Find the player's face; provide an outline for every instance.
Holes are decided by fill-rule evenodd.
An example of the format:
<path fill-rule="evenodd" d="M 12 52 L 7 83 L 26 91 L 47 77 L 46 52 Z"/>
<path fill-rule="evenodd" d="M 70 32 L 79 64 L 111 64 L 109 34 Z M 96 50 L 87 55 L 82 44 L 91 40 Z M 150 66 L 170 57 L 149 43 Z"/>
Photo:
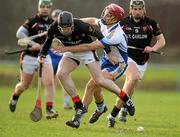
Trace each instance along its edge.
<path fill-rule="evenodd" d="M 44 4 L 40 5 L 39 6 L 38 10 L 40 15 L 43 16 L 49 16 L 51 11 L 51 6 L 49 5 L 42 5 Z"/>
<path fill-rule="evenodd" d="M 139 19 L 143 18 L 144 14 L 144 10 L 143 7 L 138 6 L 134 6 L 131 10 L 131 11 L 133 18 L 138 20 Z"/>
<path fill-rule="evenodd" d="M 72 26 L 63 28 L 64 27 L 58 27 L 59 30 L 61 34 L 66 36 L 71 34 L 73 32 L 74 28 L 73 24 Z"/>
<path fill-rule="evenodd" d="M 108 10 L 107 8 L 104 12 L 103 16 L 102 17 L 102 18 L 104 21 L 106 25 L 108 25 L 112 24 L 116 22 L 116 17 L 111 15 Z"/>

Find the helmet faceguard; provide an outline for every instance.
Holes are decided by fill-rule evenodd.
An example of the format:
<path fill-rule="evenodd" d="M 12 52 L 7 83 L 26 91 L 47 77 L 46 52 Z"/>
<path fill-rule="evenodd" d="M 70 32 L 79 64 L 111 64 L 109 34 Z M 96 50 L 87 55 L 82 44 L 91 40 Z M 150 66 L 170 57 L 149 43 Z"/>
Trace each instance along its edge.
<path fill-rule="evenodd" d="M 59 14 L 58 19 L 58 27 L 60 32 L 64 35 L 70 35 L 72 32 L 74 28 L 74 21 L 72 13 L 71 13 L 67 11 L 63 11 Z"/>
<path fill-rule="evenodd" d="M 135 7 L 139 7 L 143 8 L 144 12 L 144 16 L 146 14 L 145 1 L 143 0 L 132 0 L 130 1 L 129 12 L 130 16 L 132 12 L 131 10 Z"/>
<path fill-rule="evenodd" d="M 46 6 L 50 6 L 50 8 L 53 4 L 51 0 L 39 0 L 39 6 L 46 5 Z"/>
<path fill-rule="evenodd" d="M 116 4 L 113 3 L 105 7 L 102 13 L 101 17 L 103 21 L 104 24 L 109 25 L 113 24 L 120 21 L 123 17 L 124 15 L 124 9 Z M 106 20 L 106 17 L 109 16 L 108 20 Z"/>

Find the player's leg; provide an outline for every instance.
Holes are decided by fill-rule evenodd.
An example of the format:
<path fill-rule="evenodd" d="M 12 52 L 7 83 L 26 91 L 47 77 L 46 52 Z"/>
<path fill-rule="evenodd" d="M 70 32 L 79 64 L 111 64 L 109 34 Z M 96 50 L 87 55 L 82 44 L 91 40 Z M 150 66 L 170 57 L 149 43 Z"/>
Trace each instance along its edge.
<path fill-rule="evenodd" d="M 60 62 L 62 58 L 62 54 L 58 54 L 54 53 L 54 51 L 53 50 L 49 50 L 49 54 L 51 58 L 53 69 L 54 75 L 56 80 L 56 75 L 59 63 Z M 72 109 L 72 106 L 70 104 L 70 98 L 68 94 L 67 94 L 65 90 L 62 89 L 63 93 L 63 107 L 66 109 Z"/>
<path fill-rule="evenodd" d="M 122 99 L 127 108 L 129 113 L 131 116 L 134 115 L 135 111 L 135 109 L 132 101 L 127 94 L 123 91 L 121 91 L 119 87 L 111 80 L 104 78 L 102 73 L 101 72 L 99 65 L 99 64 L 96 63 L 98 62 L 95 62 L 91 63 L 87 65 L 92 77 L 96 83 L 98 85 L 105 88 L 110 91 L 114 93 L 121 99 Z"/>
<path fill-rule="evenodd" d="M 80 125 L 80 121 L 84 110 L 83 109 L 83 105 L 79 96 L 77 93 L 74 83 L 70 75 L 71 72 L 76 69 L 79 64 L 79 62 L 78 61 L 68 57 L 64 56 L 62 59 L 58 68 L 57 76 L 60 81 L 60 82 L 62 86 L 65 90 L 71 97 L 74 104 L 74 105 L 76 112 L 72 120 L 67 121 L 66 124 L 67 125 L 74 128 L 78 128 Z"/>
<path fill-rule="evenodd" d="M 107 110 L 107 108 L 105 104 L 104 105 L 104 100 L 102 92 L 102 88 L 95 83 L 94 80 L 91 80 L 91 84 L 90 82 L 89 87 L 90 87 L 88 91 L 88 88 L 87 91 L 85 93 L 89 94 L 88 95 L 88 96 L 92 96 L 94 92 L 94 97 L 96 105 L 96 109 L 92 115 L 90 117 L 89 122 L 92 123 L 96 122 L 102 114 L 106 112 Z M 111 74 L 110 76 L 109 72 L 105 71 L 103 71 L 103 75 L 105 78 L 112 79 Z M 93 90 L 90 90 L 91 89 Z"/>
<path fill-rule="evenodd" d="M 113 118 L 115 121 L 115 118 L 118 114 L 121 109 L 122 106 L 122 113 L 120 113 L 121 117 L 120 119 L 125 122 L 126 121 L 126 117 L 125 117 L 128 113 L 125 106 L 124 108 L 122 102 L 119 98 L 117 98 L 116 103 L 111 112 L 108 116 L 108 127 L 114 127 L 114 126 L 111 121 L 113 121 Z M 137 78 L 137 73 L 138 71 L 136 65 L 132 63 L 129 63 L 126 71 L 125 74 L 126 77 L 124 86 L 123 87 L 123 91 L 125 91 L 129 94 L 130 93 L 129 88 L 130 90 L 130 87 L 128 87 L 130 83 L 127 84 L 127 81 L 131 79 L 132 82 L 132 78 L 135 79 L 133 78 Z M 131 87 L 131 89 L 134 85 L 135 84 L 129 86 L 131 86 Z"/>
<path fill-rule="evenodd" d="M 48 57 L 50 56 L 47 56 L 44 65 L 43 63 L 42 72 L 42 81 L 45 88 L 46 105 L 46 114 L 45 114 L 47 119 L 55 118 L 59 115 L 58 114 L 54 109 L 53 107 L 54 105 L 54 97 L 55 99 L 54 95 L 55 89 L 54 81 L 54 77 L 53 70 L 50 58 Z"/>
<path fill-rule="evenodd" d="M 35 61 L 34 58 L 31 57 L 26 55 L 22 60 L 21 63 L 20 78 L 20 82 L 16 84 L 15 88 L 11 96 L 9 104 L 9 108 L 11 112 L 14 112 L 16 108 L 16 105 L 18 101 L 20 95 L 27 89 L 28 89 L 30 84 L 31 84 L 35 70 L 35 64 L 34 66 Z M 31 65 L 30 63 L 31 61 Z"/>
<path fill-rule="evenodd" d="M 130 96 L 131 98 L 133 94 L 135 89 L 143 77 L 144 74 L 147 67 L 147 63 L 143 65 L 139 65 L 131 59 L 129 59 L 129 64 L 128 69 L 126 73 L 126 78 L 125 83 L 123 87 L 124 90 L 127 91 L 127 92 Z M 120 108 L 122 109 L 121 110 L 119 114 L 119 120 L 123 122 L 126 122 L 126 117 L 128 113 L 127 112 L 126 108 L 124 106 Z"/>

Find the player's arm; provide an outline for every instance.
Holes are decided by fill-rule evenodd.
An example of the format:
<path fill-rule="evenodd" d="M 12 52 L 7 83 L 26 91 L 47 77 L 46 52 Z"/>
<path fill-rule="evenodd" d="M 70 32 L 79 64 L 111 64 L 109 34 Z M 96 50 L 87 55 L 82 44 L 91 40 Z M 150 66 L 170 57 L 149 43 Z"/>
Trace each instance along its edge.
<path fill-rule="evenodd" d="M 27 29 L 23 26 L 20 26 L 16 33 L 16 37 L 20 39 L 23 38 L 28 37 L 29 33 Z"/>
<path fill-rule="evenodd" d="M 92 26 L 86 23 L 82 23 L 81 29 L 82 33 L 92 36 L 96 37 L 98 40 L 104 39 L 102 38 L 104 37 L 101 32 L 96 29 Z M 104 49 L 107 54 L 111 52 L 111 51 L 110 47 L 104 47 Z"/>
<path fill-rule="evenodd" d="M 77 45 L 64 47 L 61 47 L 57 50 L 60 52 L 68 52 L 66 51 L 73 52 L 78 52 L 87 51 L 96 50 L 102 48 L 109 48 L 111 44 L 108 42 L 108 38 L 106 37 L 102 38 L 101 40 L 97 40 L 91 43 L 86 43 Z"/>
<path fill-rule="evenodd" d="M 46 40 L 42 47 L 41 52 L 40 50 L 39 56 L 45 58 L 48 53 L 49 50 L 51 46 L 54 36 L 54 25 L 52 24 L 48 30 Z"/>
<path fill-rule="evenodd" d="M 23 38 L 25 38 L 29 36 L 29 28 L 31 28 L 31 26 L 32 26 L 34 22 L 33 23 L 32 19 L 27 19 L 22 26 L 20 26 L 16 33 L 16 37 L 20 39 Z M 31 40 L 28 44 L 29 45 L 28 49 L 31 50 L 39 50 L 41 47 L 41 45 Z"/>
<path fill-rule="evenodd" d="M 98 26 L 98 21 L 100 20 L 94 17 L 88 17 L 86 18 L 81 18 L 82 21 L 91 25 Z"/>
<path fill-rule="evenodd" d="M 164 35 L 162 33 L 159 26 L 156 22 L 157 21 L 151 20 L 151 25 L 153 29 L 153 33 L 155 37 L 156 41 L 157 42 L 153 45 L 155 46 L 150 47 L 150 46 L 145 47 L 144 52 L 149 53 L 153 51 L 157 51 L 164 47 L 166 42 L 165 41 Z"/>
<path fill-rule="evenodd" d="M 153 49 L 153 51 L 157 51 L 164 47 L 166 42 L 165 41 L 164 35 L 163 34 L 159 34 L 161 35 L 155 36 L 156 42 L 154 46 L 152 47 Z"/>
<path fill-rule="evenodd" d="M 88 43 L 76 45 L 74 46 L 60 47 L 58 51 L 61 52 L 69 52 L 67 51 L 72 52 L 78 52 L 87 51 L 96 50 L 102 48 L 104 48 L 103 44 L 98 40 L 95 41 L 91 43 Z"/>

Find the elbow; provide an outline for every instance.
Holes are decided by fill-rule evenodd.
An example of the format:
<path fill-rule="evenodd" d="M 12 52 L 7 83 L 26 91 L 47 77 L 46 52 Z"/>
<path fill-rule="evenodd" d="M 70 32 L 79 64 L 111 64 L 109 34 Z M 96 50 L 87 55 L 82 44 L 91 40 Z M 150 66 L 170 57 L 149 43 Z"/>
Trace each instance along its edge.
<path fill-rule="evenodd" d="M 16 38 L 20 38 L 20 35 L 18 30 L 16 33 Z"/>
<path fill-rule="evenodd" d="M 162 47 L 165 47 L 166 43 L 166 41 L 164 37 L 161 42 Z"/>
<path fill-rule="evenodd" d="M 164 38 L 163 44 L 163 48 L 166 44 L 166 40 Z"/>

